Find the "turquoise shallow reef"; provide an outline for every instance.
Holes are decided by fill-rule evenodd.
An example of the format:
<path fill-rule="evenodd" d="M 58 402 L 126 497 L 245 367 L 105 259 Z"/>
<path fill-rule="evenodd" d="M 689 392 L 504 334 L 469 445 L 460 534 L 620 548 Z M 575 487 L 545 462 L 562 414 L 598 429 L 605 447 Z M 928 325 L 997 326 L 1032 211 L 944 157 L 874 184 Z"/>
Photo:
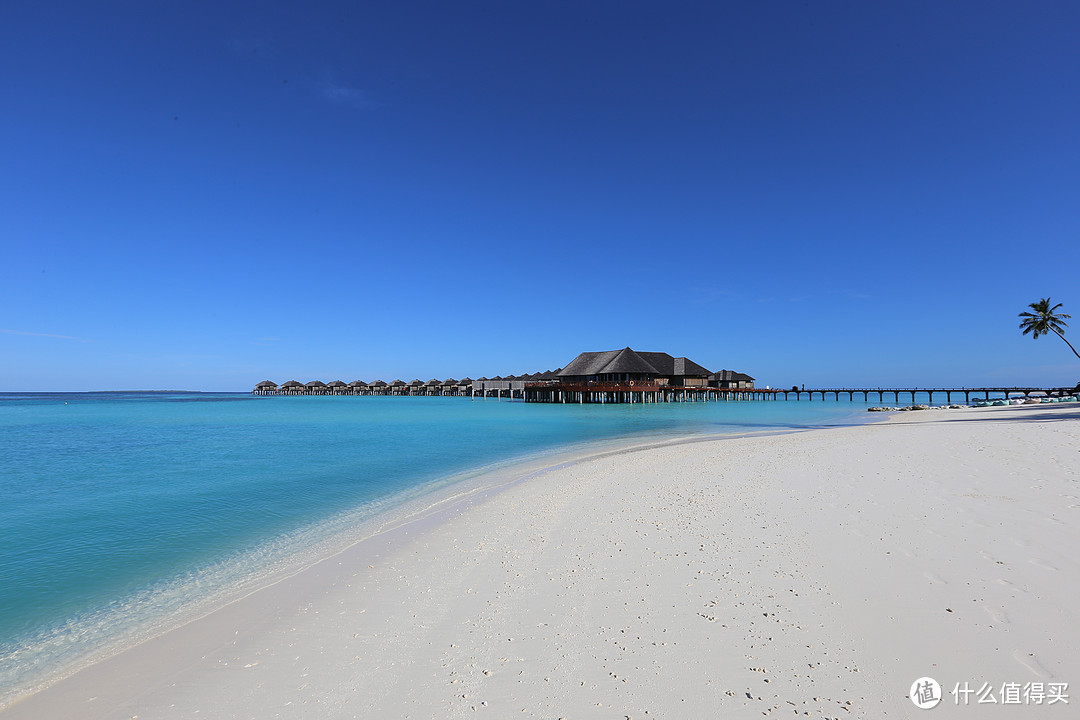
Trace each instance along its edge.
<path fill-rule="evenodd" d="M 388 512 L 423 493 L 445 487 L 471 470 L 591 444 L 630 439 L 668 439 L 687 435 L 732 434 L 862 423 L 872 418 L 860 402 L 746 402 L 643 405 L 537 405 L 518 402 L 431 397 L 255 397 L 245 394 L 161 393 L 0 394 L 0 619 L 0 698 L 68 662 L 183 606 L 211 597 L 343 529 Z"/>

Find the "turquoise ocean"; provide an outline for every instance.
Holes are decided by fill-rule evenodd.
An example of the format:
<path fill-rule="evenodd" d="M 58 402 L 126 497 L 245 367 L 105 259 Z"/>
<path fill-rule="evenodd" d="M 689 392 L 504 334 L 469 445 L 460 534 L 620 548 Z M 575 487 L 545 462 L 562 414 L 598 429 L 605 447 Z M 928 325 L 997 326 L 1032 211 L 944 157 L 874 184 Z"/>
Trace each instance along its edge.
<path fill-rule="evenodd" d="M 627 442 L 664 441 L 689 436 L 774 432 L 863 423 L 874 419 L 862 401 L 776 401 L 610 405 L 552 405 L 446 397 L 255 397 L 247 394 L 151 393 L 0 394 L 0 705 L 60 670 L 124 642 L 131 644 L 191 612 L 206 609 L 315 548 L 330 547 L 352 529 L 478 473 L 569 451 L 582 452 Z"/>

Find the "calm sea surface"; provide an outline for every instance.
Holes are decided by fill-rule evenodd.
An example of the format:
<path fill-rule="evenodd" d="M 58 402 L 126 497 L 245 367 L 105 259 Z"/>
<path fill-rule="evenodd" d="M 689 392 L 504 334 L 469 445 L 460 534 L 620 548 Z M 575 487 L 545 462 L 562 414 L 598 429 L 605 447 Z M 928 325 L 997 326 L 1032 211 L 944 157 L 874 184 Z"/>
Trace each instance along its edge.
<path fill-rule="evenodd" d="M 418 397 L 254 397 L 244 394 L 158 393 L 0 394 L 0 700 L 44 675 L 127 634 L 136 637 L 153 620 L 210 597 L 342 529 L 379 515 L 472 469 L 585 444 L 627 438 L 671 438 L 684 435 L 779 430 L 865 422 L 871 418 L 862 402 L 762 402 L 584 406 Z"/>

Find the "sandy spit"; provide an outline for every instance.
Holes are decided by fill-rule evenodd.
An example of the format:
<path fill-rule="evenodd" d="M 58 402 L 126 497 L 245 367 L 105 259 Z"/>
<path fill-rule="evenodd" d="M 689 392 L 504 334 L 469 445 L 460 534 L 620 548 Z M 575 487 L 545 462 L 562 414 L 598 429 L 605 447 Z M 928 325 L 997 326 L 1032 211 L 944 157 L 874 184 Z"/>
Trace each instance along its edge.
<path fill-rule="evenodd" d="M 1080 406 L 1055 405 L 898 413 L 882 424 L 773 436 L 715 440 L 604 455 L 536 475 L 446 516 L 357 546 L 190 624 L 99 663 L 0 712 L 2 720 L 57 718 L 757 718 L 1078 717 L 1080 699 Z M 1069 702 L 1004 704 L 1004 684 L 1068 683 Z M 907 696 L 913 680 L 935 677 L 945 697 L 932 711 L 918 710 Z M 978 703 L 978 692 L 959 699 L 949 692 L 965 682 L 975 692 L 990 684 L 998 703 Z"/>

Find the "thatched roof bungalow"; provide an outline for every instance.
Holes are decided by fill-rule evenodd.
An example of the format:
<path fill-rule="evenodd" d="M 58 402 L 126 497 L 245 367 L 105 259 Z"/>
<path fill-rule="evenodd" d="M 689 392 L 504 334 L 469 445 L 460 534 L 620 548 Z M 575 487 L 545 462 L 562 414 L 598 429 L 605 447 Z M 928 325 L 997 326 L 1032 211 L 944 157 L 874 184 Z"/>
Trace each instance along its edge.
<path fill-rule="evenodd" d="M 308 394 L 315 395 L 320 395 L 327 394 L 328 390 L 326 384 L 316 380 L 306 383 L 304 386 Z"/>
<path fill-rule="evenodd" d="M 744 373 L 726 370 L 722 370 L 710 375 L 708 379 L 710 387 L 741 389 L 754 389 L 754 378 Z"/>
<path fill-rule="evenodd" d="M 679 387 L 706 387 L 710 371 L 685 357 L 676 358 L 666 353 L 656 352 L 637 352 L 628 347 L 621 350 L 582 353 L 557 374 L 561 381 L 577 383 L 637 383 Z"/>
<path fill-rule="evenodd" d="M 305 386 L 299 382 L 294 380 L 291 380 L 281 385 L 280 390 L 289 395 L 297 395 L 303 393 Z"/>
<path fill-rule="evenodd" d="M 274 394 L 278 392 L 278 385 L 271 381 L 267 380 L 259 383 L 255 386 L 254 393 L 258 395 L 263 394 Z"/>

